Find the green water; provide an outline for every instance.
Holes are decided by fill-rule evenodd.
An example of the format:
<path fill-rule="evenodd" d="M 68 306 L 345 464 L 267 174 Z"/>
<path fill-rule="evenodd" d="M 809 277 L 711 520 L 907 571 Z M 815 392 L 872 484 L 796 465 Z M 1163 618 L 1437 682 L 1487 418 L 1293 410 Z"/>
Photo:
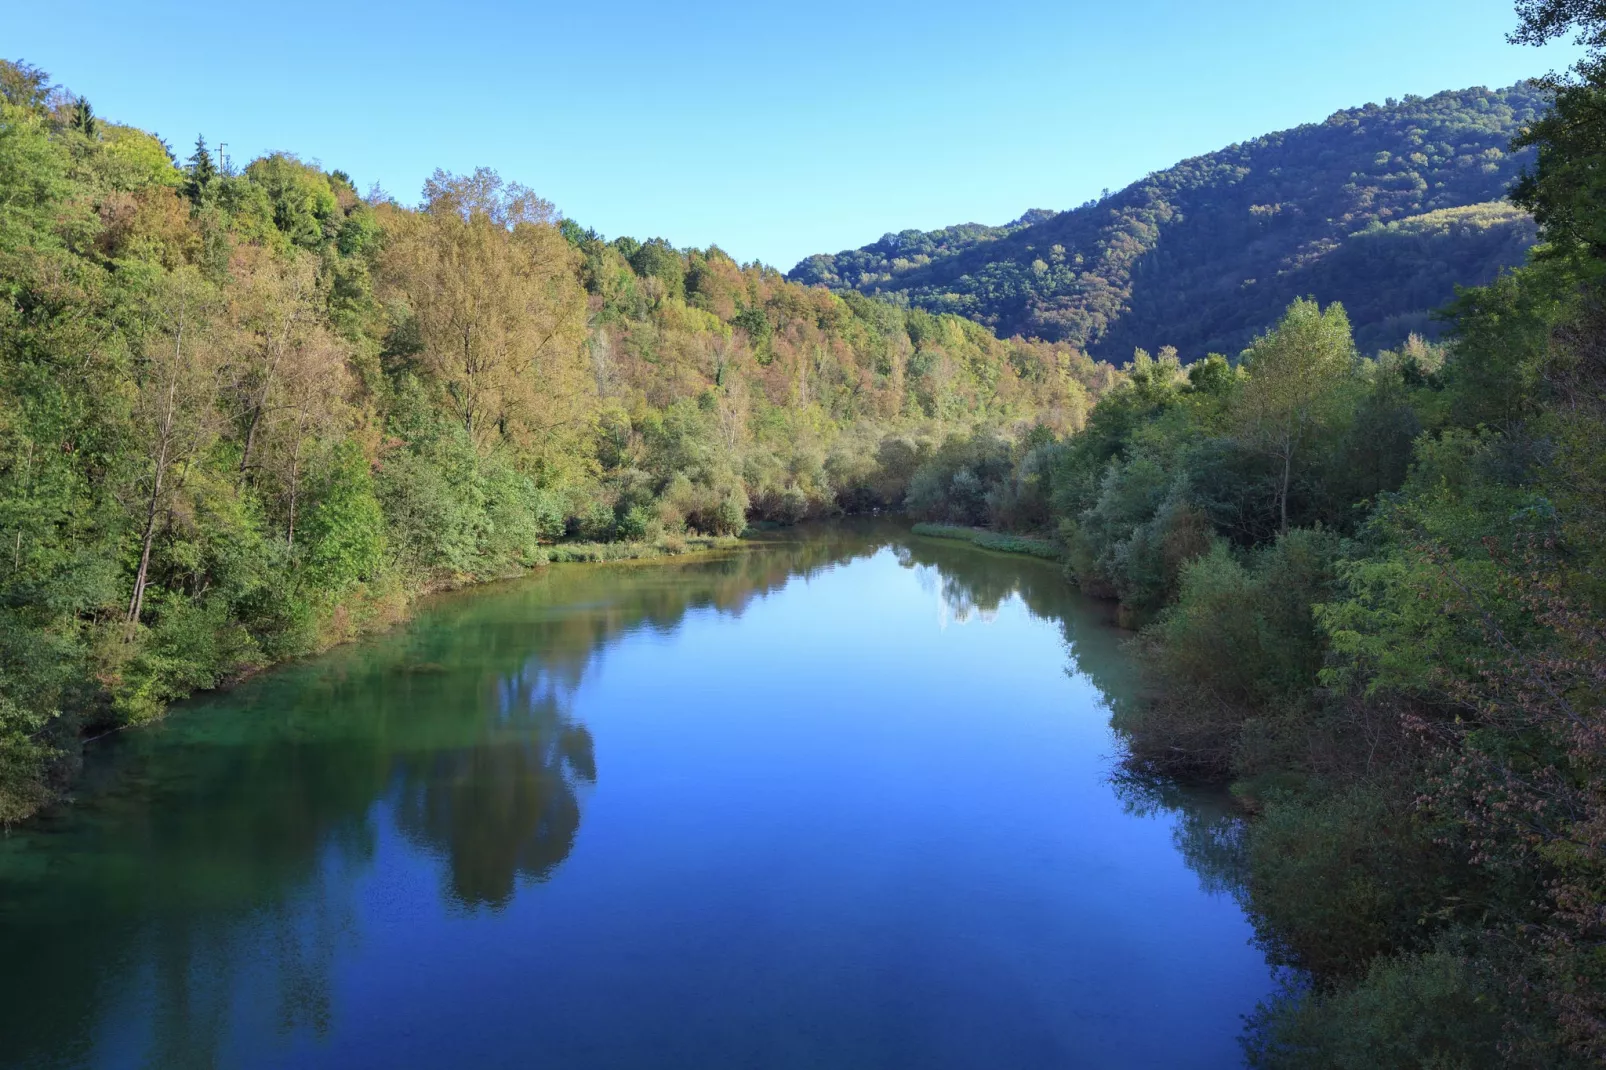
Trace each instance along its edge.
<path fill-rule="evenodd" d="M 162 723 L 95 743 L 75 802 L 0 842 L 0 1065 L 34 1067 L 718 1067 L 1223 1067 L 1237 1065 L 1239 1020 L 1272 985 L 1232 889 L 1235 822 L 1207 799 L 1113 777 L 1119 746 L 1108 719 L 1131 689 L 1131 664 L 1103 610 L 1071 593 L 1052 566 L 880 528 L 835 527 L 775 537 L 728 554 L 652 564 L 555 566 L 530 578 L 434 599 L 409 626 L 178 708 Z"/>

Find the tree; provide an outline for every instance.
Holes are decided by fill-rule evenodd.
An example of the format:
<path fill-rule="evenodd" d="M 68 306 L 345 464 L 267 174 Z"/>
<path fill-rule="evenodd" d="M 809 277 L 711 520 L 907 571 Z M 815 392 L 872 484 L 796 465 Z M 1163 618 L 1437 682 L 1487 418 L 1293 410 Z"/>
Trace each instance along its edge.
<path fill-rule="evenodd" d="M 1606 156 L 1606 14 L 1606 0 L 1518 0 L 1519 29 L 1509 37 L 1513 42 L 1540 45 L 1572 32 L 1587 51 L 1570 76 L 1552 74 L 1541 81 L 1554 95 L 1553 107 L 1518 134 L 1513 146 L 1537 148 L 1536 162 L 1525 170 L 1511 192 L 1512 201 L 1532 212 L 1548 240 L 1564 250 L 1584 250 L 1597 261 L 1606 258 L 1606 178 L 1602 178 Z"/>
<path fill-rule="evenodd" d="M 1279 532 L 1288 532 L 1288 501 L 1295 469 L 1315 436 L 1329 422 L 1334 389 L 1353 374 L 1356 356 L 1344 307 L 1334 302 L 1323 311 L 1314 300 L 1296 299 L 1275 328 L 1259 338 L 1240 358 L 1249 375 L 1235 402 L 1240 438 L 1275 464 L 1277 476 L 1276 496 Z"/>
<path fill-rule="evenodd" d="M 92 108 L 86 98 L 79 97 L 74 101 L 71 123 L 72 127 L 87 137 L 93 138 L 97 135 L 98 125 Z"/>
<path fill-rule="evenodd" d="M 191 465 L 218 434 L 216 352 L 210 321 L 214 294 L 195 269 L 187 267 L 157 280 L 145 312 L 151 331 L 144 339 L 136 372 L 135 435 L 147 463 L 136 484 L 142 512 L 138 562 L 126 616 L 130 635 L 140 619 L 149 578 L 153 546 L 163 518 L 182 489 Z"/>
<path fill-rule="evenodd" d="M 1606 52 L 1606 0 L 1517 0 L 1516 7 L 1520 26 L 1507 38 L 1513 43 L 1539 46 L 1571 33 L 1588 53 L 1576 68 L 1588 78 L 1600 73 L 1602 52 Z M 1553 75 L 1550 81 L 1554 85 L 1557 80 Z"/>
<path fill-rule="evenodd" d="M 31 110 L 43 109 L 52 88 L 47 73 L 38 67 L 22 61 L 0 61 L 0 97 L 13 106 Z"/>
<path fill-rule="evenodd" d="M 304 349 L 319 344 L 320 324 L 315 261 L 303 256 L 278 257 L 260 248 L 246 247 L 235 254 L 228 296 L 234 335 L 227 367 L 243 431 L 238 470 L 248 473 L 253 466 L 258 435 L 265 419 L 282 403 L 279 393 L 284 370 Z"/>
<path fill-rule="evenodd" d="M 1512 201 L 1532 212 L 1547 240 L 1563 250 L 1584 250 L 1594 259 L 1606 258 L 1606 162 L 1606 85 L 1592 81 L 1558 88 L 1553 109 L 1529 127 L 1515 140 L 1514 145 L 1537 148 L 1537 162 L 1524 172 L 1511 191 Z"/>
<path fill-rule="evenodd" d="M 282 505 L 286 544 L 295 546 L 296 525 L 310 468 L 341 441 L 339 437 L 351 422 L 346 398 L 351 386 L 345 350 L 326 330 L 315 330 L 291 353 L 292 360 L 285 366 L 278 391 L 278 419 L 270 425 L 264 467 L 274 475 Z"/>
<path fill-rule="evenodd" d="M 342 221 L 339 205 L 328 176 L 289 153 L 277 152 L 253 161 L 245 169 L 246 178 L 266 191 L 271 204 L 275 227 L 294 244 L 315 250 L 337 232 Z"/>
<path fill-rule="evenodd" d="M 415 217 L 390 216 L 395 236 L 385 255 L 382 274 L 407 303 L 418 342 L 421 369 L 482 452 L 503 444 L 545 456 L 582 432 L 590 384 L 582 354 L 585 309 L 575 280 L 572 249 L 554 224 L 552 207 L 518 184 L 506 184 L 492 172 L 483 168 L 466 177 L 437 172 L 426 186 L 424 211 Z"/>
<path fill-rule="evenodd" d="M 218 175 L 203 136 L 198 135 L 194 152 L 190 158 L 185 193 L 193 203 L 198 204 Z"/>
<path fill-rule="evenodd" d="M 339 440 L 350 420 L 348 397 L 351 388 L 347 350 L 325 324 L 316 260 L 294 249 L 283 255 L 248 246 L 235 253 L 227 295 L 232 330 L 225 373 L 241 433 L 239 471 L 249 479 L 262 483 L 279 497 L 286 543 L 294 546 L 297 518 L 311 455 Z"/>

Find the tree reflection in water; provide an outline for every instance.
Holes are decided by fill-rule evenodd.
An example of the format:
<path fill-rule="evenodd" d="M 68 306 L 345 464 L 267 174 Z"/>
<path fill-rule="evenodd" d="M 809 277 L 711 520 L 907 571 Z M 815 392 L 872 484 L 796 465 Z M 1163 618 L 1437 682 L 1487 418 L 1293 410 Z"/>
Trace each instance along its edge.
<path fill-rule="evenodd" d="M 903 566 L 924 571 L 950 620 L 989 619 L 1012 597 L 1038 619 L 1054 621 L 1064 636 L 1068 671 L 1089 677 L 1117 722 L 1135 690 L 1128 658 L 1104 608 L 1077 595 L 1053 565 L 913 536 L 895 527 L 842 525 L 781 536 L 736 553 L 639 567 L 559 566 L 520 582 L 441 598 L 412 626 L 249 681 L 233 694 L 206 699 L 153 728 L 108 740 L 91 759 L 80 802 L 0 841 L 0 920 L 9 970 L 0 975 L 0 1065 L 82 1065 L 104 1061 L 103 1043 L 147 1066 L 182 1067 L 227 1063 L 231 1035 L 318 1036 L 332 1029 L 334 963 L 363 936 L 356 890 L 387 846 L 379 816 L 388 813 L 404 844 L 439 860 L 442 895 L 455 912 L 502 911 L 525 884 L 549 879 L 581 836 L 585 796 L 599 774 L 591 734 L 574 710 L 586 674 L 625 636 L 642 630 L 670 634 L 693 609 L 739 616 L 756 600 L 794 580 L 890 548 Z M 1208 889 L 1237 891 L 1237 827 L 1228 811 L 1173 785 L 1118 779 L 1117 788 L 1135 814 L 1158 808 L 1178 812 L 1177 845 Z"/>
<path fill-rule="evenodd" d="M 496 718 L 483 722 L 483 736 L 457 748 L 433 753 L 406 774 L 396 810 L 396 823 L 414 843 L 440 851 L 448 861 L 447 895 L 464 908 L 504 907 L 514 895 L 516 878 L 543 881 L 569 856 L 581 823 L 577 785 L 593 783 L 597 775 L 592 738 L 587 728 L 566 715 L 569 694 L 557 674 L 547 671 L 534 656 L 518 670 L 495 683 Z"/>
<path fill-rule="evenodd" d="M 924 587 L 939 594 L 948 619 L 958 623 L 991 620 L 1005 601 L 1017 596 L 1034 617 L 1057 622 L 1066 641 L 1067 673 L 1088 677 L 1104 699 L 1118 734 L 1126 711 L 1137 698 L 1137 679 L 1132 657 L 1121 649 L 1129 634 L 1115 627 L 1112 607 L 1085 598 L 1068 586 L 1057 568 L 1035 560 L 983 552 L 937 539 L 906 537 L 894 544 L 900 563 L 921 573 Z M 1141 818 L 1166 813 L 1176 816 L 1173 840 L 1184 861 L 1198 876 L 1206 893 L 1230 895 L 1247 909 L 1245 824 L 1242 813 L 1220 786 L 1182 784 L 1170 778 L 1146 774 L 1112 761 L 1111 783 L 1126 812 Z"/>

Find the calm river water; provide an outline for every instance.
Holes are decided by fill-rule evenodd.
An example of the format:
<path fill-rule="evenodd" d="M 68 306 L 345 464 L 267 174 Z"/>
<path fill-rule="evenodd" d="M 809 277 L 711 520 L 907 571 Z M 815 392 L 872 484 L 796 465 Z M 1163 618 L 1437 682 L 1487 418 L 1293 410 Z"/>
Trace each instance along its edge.
<path fill-rule="evenodd" d="M 1048 565 L 878 528 L 838 527 L 783 535 L 725 555 L 642 565 L 553 567 L 529 578 L 431 600 L 408 627 L 254 679 L 231 693 L 182 706 L 162 723 L 95 743 L 76 803 L 0 840 L 0 1065 L 52 1067 L 965 1067 L 1236 1067 L 1241 1019 L 1273 985 L 1232 888 L 1234 822 L 1211 800 L 1115 777 L 1119 741 L 1108 725 L 1131 677 L 1119 634 Z"/>

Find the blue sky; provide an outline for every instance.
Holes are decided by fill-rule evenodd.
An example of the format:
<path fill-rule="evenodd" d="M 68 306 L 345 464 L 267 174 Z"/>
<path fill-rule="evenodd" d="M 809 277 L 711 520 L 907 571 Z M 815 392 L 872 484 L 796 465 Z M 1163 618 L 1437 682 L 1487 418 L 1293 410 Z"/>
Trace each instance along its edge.
<path fill-rule="evenodd" d="M 1521 49 L 1503 40 L 1514 24 L 1512 0 L 1377 0 L 1205 3 L 1165 0 L 951 3 L 640 3 L 318 3 L 284 0 L 257 12 L 242 4 L 83 1 L 68 16 L 47 4 L 13 5 L 0 32 L 0 54 L 35 62 L 109 118 L 157 131 L 186 156 L 198 132 L 241 162 L 270 149 L 291 150 L 412 203 L 435 167 L 462 172 L 483 164 L 532 187 L 570 216 L 608 235 L 662 236 L 681 246 L 716 243 L 741 260 L 760 259 L 784 269 L 806 254 L 861 245 L 888 231 L 969 221 L 1001 223 L 1032 207 L 1067 208 L 1194 154 L 1371 101 L 1473 85 L 1498 86 L 1572 62 L 1571 45 Z"/>

